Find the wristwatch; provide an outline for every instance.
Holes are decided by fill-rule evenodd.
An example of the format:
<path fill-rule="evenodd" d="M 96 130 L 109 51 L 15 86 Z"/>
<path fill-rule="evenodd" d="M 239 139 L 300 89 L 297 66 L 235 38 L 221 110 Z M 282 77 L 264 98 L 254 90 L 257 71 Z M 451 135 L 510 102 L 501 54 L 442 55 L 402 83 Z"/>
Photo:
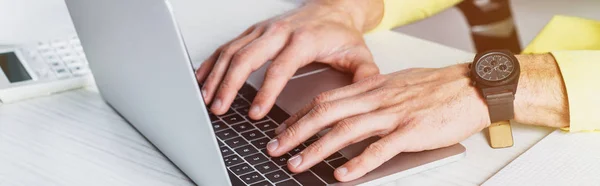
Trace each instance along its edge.
<path fill-rule="evenodd" d="M 520 66 L 516 57 L 509 50 L 492 50 L 476 55 L 474 61 L 470 66 L 470 74 L 475 86 L 480 92 L 487 104 L 491 124 L 489 128 L 490 143 L 493 148 L 501 148 L 513 146 L 512 132 L 510 126 L 510 120 L 514 118 L 514 100 L 520 74 Z"/>

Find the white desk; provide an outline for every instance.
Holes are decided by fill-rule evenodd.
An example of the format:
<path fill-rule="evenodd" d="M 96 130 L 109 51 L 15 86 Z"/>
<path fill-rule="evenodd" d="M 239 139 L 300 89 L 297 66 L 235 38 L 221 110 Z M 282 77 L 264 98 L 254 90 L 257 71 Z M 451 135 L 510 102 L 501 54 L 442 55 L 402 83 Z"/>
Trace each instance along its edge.
<path fill-rule="evenodd" d="M 0 185 L 193 185 L 190 181 L 180 172 L 147 141 L 103 102 L 97 93 L 85 90 L 77 90 L 56 95 L 29 100 L 13 104 L 7 104 L 0 107 Z M 549 133 L 552 129 L 515 125 L 514 130 L 515 147 L 497 150 L 489 148 L 484 131 L 476 134 L 461 143 L 467 148 L 467 156 L 458 162 L 404 178 L 385 185 L 479 185 L 508 163 Z M 473 55 L 465 52 L 389 31 L 367 35 L 367 42 L 373 53 L 378 64 L 384 73 L 410 67 L 438 67 L 470 60 Z M 203 23 L 210 22 L 210 18 L 193 19 L 186 16 L 198 10 L 188 4 L 187 10 L 182 3 L 175 1 L 174 5 L 177 15 L 193 59 L 202 59 L 206 52 L 229 37 L 229 35 L 257 20 L 269 16 L 262 11 L 260 15 L 248 16 L 240 23 L 224 29 L 210 41 L 201 41 L 194 35 L 204 28 L 189 22 L 195 21 Z M 244 12 L 244 2 L 279 12 L 292 7 L 266 0 L 240 2 L 232 11 Z M 216 33 L 216 31 L 208 31 L 204 34 Z"/>

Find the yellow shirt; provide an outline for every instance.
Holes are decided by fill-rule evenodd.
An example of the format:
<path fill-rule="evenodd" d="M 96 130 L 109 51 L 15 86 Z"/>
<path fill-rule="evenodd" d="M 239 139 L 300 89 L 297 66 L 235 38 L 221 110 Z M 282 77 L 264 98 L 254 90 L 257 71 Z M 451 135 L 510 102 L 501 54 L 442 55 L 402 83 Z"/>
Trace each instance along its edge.
<path fill-rule="evenodd" d="M 555 16 L 548 24 L 523 52 L 524 54 L 543 53 L 552 53 L 558 63 L 567 90 L 570 114 L 570 127 L 565 130 L 574 131 L 589 131 L 600 130 L 600 21 L 590 20 L 581 18 L 562 16 Z M 381 22 L 374 30 L 378 30 L 389 29 L 417 21 L 435 14 L 460 2 L 462 0 L 384 0 L 385 4 L 385 10 L 383 18 Z"/>

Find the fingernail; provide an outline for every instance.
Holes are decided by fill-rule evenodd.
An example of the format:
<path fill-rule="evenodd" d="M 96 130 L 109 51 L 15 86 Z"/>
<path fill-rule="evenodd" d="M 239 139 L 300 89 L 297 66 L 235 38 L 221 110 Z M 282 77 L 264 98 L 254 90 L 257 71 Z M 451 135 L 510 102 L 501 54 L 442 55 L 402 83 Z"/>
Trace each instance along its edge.
<path fill-rule="evenodd" d="M 248 115 L 256 115 L 260 114 L 260 106 L 255 105 L 253 106 L 252 107 L 249 112 Z"/>
<path fill-rule="evenodd" d="M 345 176 L 348 171 L 347 168 L 346 168 L 342 166 L 342 167 L 337 168 L 335 171 L 338 176 L 338 177 L 342 177 Z"/>
<path fill-rule="evenodd" d="M 201 91 L 202 96 L 207 96 L 207 90 L 203 88 Z"/>
<path fill-rule="evenodd" d="M 300 154 L 296 155 L 292 157 L 288 160 L 288 163 L 294 167 L 296 167 L 302 162 L 302 158 Z"/>
<path fill-rule="evenodd" d="M 275 133 L 278 134 L 282 133 L 287 127 L 287 124 L 284 123 L 282 124 L 275 129 Z"/>
<path fill-rule="evenodd" d="M 273 152 L 275 152 L 276 148 L 277 149 L 279 144 L 277 139 L 273 139 L 267 143 L 267 150 Z"/>
<path fill-rule="evenodd" d="M 220 108 L 221 107 L 222 101 L 219 99 L 215 99 L 212 104 L 211 108 L 212 110 L 216 110 Z"/>

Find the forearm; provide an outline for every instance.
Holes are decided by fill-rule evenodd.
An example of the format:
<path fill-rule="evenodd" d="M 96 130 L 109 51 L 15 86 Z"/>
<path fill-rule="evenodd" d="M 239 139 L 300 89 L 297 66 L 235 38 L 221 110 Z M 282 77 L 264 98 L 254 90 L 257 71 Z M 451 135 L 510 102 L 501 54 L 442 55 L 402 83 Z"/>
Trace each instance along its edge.
<path fill-rule="evenodd" d="M 337 9 L 342 11 L 349 15 L 355 25 L 361 32 L 365 32 L 370 30 L 376 27 L 379 23 L 383 17 L 384 11 L 384 5 L 383 0 L 310 0 L 306 2 L 309 4 L 318 4 L 331 5 Z"/>
<path fill-rule="evenodd" d="M 515 100 L 515 121 L 526 124 L 554 127 L 569 127 L 569 109 L 567 95 L 565 87 L 560 70 L 553 56 L 549 54 L 542 54 L 540 55 L 516 55 L 521 65 L 521 72 Z"/>

